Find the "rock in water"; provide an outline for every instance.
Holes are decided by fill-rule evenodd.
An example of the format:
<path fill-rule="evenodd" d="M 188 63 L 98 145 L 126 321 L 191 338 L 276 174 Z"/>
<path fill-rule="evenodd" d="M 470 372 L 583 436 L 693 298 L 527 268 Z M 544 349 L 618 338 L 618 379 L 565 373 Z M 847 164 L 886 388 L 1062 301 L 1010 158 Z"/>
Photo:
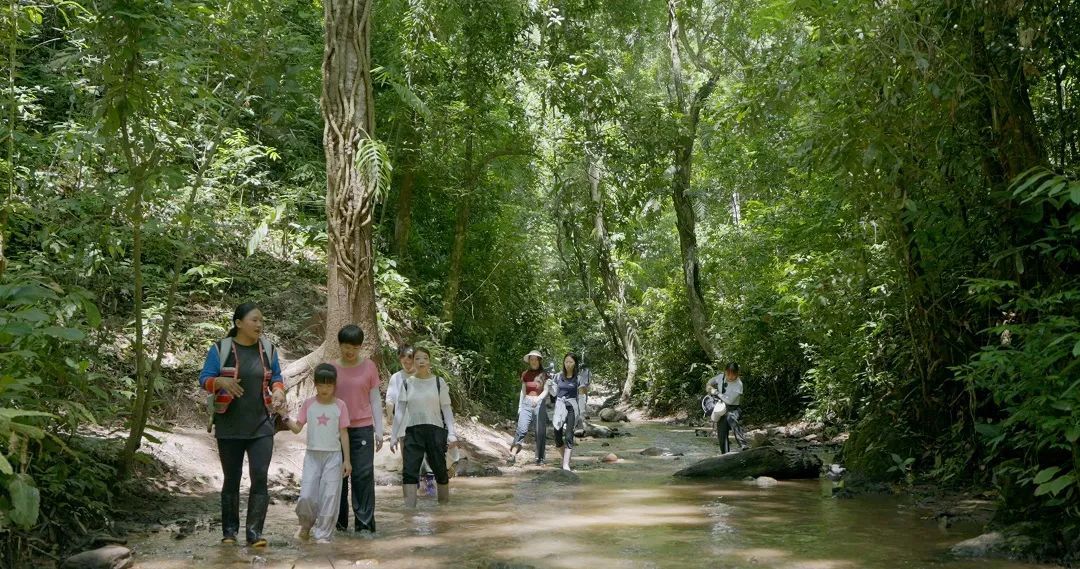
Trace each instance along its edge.
<path fill-rule="evenodd" d="M 652 457 L 663 456 L 671 453 L 666 449 L 655 447 L 650 447 L 641 451 L 640 454 L 644 456 Z"/>
<path fill-rule="evenodd" d="M 471 461 L 467 458 L 463 458 L 454 464 L 454 468 L 457 476 L 466 477 L 482 477 L 501 476 L 502 472 L 498 468 L 494 466 Z"/>
<path fill-rule="evenodd" d="M 112 545 L 81 553 L 68 558 L 61 565 L 61 569 L 128 569 L 134 566 L 131 550 L 124 547 Z"/>
<path fill-rule="evenodd" d="M 605 408 L 600 411 L 599 416 L 602 421 L 607 422 L 615 422 L 617 419 L 617 413 L 615 409 L 611 408 Z"/>
<path fill-rule="evenodd" d="M 997 556 L 1006 545 L 1006 538 L 1001 532 L 991 532 L 961 542 L 954 545 L 950 548 L 950 552 L 954 555 L 960 557 L 986 557 Z"/>
<path fill-rule="evenodd" d="M 592 438 L 613 438 L 616 436 L 614 431 L 610 428 L 586 422 L 585 425 L 585 436 Z"/>
<path fill-rule="evenodd" d="M 774 478 L 766 476 L 760 476 L 754 480 L 758 487 L 767 488 L 776 486 L 779 482 Z"/>
<path fill-rule="evenodd" d="M 579 484 L 581 480 L 579 476 L 575 473 L 559 469 L 552 469 L 545 472 L 533 480 L 534 483 L 541 484 Z"/>
<path fill-rule="evenodd" d="M 610 453 L 605 456 L 601 458 L 601 462 L 608 463 L 615 463 L 619 461 L 619 457 L 613 453 Z"/>
<path fill-rule="evenodd" d="M 675 473 L 676 477 L 724 479 L 738 480 L 749 476 L 754 477 L 767 476 L 779 479 L 801 479 L 818 478 L 821 467 L 821 460 L 809 452 L 771 447 L 762 447 L 736 453 L 731 453 L 703 460 Z"/>

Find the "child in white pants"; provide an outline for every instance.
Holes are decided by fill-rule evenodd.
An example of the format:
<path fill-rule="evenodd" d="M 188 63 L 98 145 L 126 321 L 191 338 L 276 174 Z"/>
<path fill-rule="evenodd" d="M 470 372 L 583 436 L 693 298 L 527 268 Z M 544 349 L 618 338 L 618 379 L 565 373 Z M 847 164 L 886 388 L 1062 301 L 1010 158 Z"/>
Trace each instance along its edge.
<path fill-rule="evenodd" d="M 317 394 L 303 403 L 296 421 L 288 420 L 287 424 L 292 432 L 298 433 L 308 424 L 307 445 L 301 484 L 301 490 L 296 509 L 300 525 L 299 538 L 306 540 L 313 535 L 317 543 L 330 543 L 338 516 L 342 479 L 351 474 L 350 449 L 347 430 L 350 420 L 345 402 L 334 397 L 337 374 L 333 365 L 324 363 L 315 368 L 314 381 Z"/>

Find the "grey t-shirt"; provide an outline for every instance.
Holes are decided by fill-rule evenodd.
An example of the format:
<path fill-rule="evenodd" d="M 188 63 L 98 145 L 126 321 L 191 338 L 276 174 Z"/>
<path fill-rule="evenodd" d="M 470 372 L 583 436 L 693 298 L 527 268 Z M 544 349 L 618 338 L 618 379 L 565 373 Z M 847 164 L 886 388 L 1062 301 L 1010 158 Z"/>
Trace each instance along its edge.
<path fill-rule="evenodd" d="M 215 436 L 220 439 L 250 439 L 274 435 L 274 429 L 263 398 L 264 362 L 260 361 L 259 345 L 245 346 L 233 342 L 240 359 L 239 375 L 244 392 L 243 396 L 233 399 L 225 413 L 214 415 Z M 230 367 L 235 365 L 235 354 L 231 353 L 224 358 L 221 367 Z"/>

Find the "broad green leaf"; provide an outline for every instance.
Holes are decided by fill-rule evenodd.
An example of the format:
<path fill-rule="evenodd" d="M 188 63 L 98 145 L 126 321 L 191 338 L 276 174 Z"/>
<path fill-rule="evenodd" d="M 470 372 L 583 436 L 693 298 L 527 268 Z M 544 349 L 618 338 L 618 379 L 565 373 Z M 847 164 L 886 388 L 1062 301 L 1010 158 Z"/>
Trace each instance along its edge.
<path fill-rule="evenodd" d="M 44 438 L 46 434 L 44 430 L 38 427 L 14 422 L 9 422 L 8 427 L 11 431 L 23 434 L 34 439 L 39 439 Z"/>
<path fill-rule="evenodd" d="M 1036 484 L 1044 484 L 1050 480 L 1061 470 L 1060 467 L 1054 466 L 1045 469 L 1041 471 L 1034 477 L 1033 482 Z"/>
<path fill-rule="evenodd" d="M 5 456 L 0 452 L 0 473 L 7 475 L 13 475 L 14 471 L 12 466 Z"/>
<path fill-rule="evenodd" d="M 0 408 L 0 419 L 12 419 L 16 417 L 47 417 L 51 418 L 55 417 L 54 415 L 46 412 L 30 410 L 26 410 L 6 408 Z"/>
<path fill-rule="evenodd" d="M 86 314 L 86 318 L 87 322 L 91 328 L 96 328 L 100 326 L 102 319 L 101 314 L 95 303 L 89 300 L 84 300 L 82 304 L 84 310 Z"/>
<path fill-rule="evenodd" d="M 1074 483 L 1075 479 L 1071 474 L 1071 473 L 1057 478 L 1050 482 L 1039 485 L 1035 492 L 1035 496 L 1042 496 L 1048 494 L 1055 496 L 1063 490 Z"/>
<path fill-rule="evenodd" d="M 34 486 L 32 478 L 24 474 L 15 476 L 9 484 L 8 490 L 12 503 L 12 509 L 9 513 L 11 521 L 17 526 L 24 530 L 30 530 L 37 523 L 40 503 L 40 491 Z"/>
<path fill-rule="evenodd" d="M 55 338 L 71 341 L 80 341 L 85 338 L 85 334 L 81 331 L 76 329 L 56 326 L 52 326 L 44 329 L 43 331 L 45 334 Z"/>

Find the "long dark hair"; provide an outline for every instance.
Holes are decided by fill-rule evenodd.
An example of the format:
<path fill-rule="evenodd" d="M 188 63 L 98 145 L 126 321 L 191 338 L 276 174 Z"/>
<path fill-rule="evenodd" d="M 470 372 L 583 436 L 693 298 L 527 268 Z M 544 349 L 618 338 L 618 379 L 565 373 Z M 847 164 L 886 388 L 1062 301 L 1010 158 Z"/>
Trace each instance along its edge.
<path fill-rule="evenodd" d="M 565 360 L 567 357 L 571 358 L 574 362 L 574 377 L 576 377 L 578 373 L 579 369 L 579 359 L 577 355 L 573 353 L 569 352 L 564 355 L 562 367 L 562 374 L 567 380 L 571 377 L 567 373 L 565 364 Z"/>
<path fill-rule="evenodd" d="M 250 313 L 259 307 L 253 302 L 246 302 L 236 307 L 231 323 L 233 324 L 227 335 L 229 337 L 236 337 L 238 333 L 238 330 L 235 324 L 237 320 L 242 320 Z"/>

